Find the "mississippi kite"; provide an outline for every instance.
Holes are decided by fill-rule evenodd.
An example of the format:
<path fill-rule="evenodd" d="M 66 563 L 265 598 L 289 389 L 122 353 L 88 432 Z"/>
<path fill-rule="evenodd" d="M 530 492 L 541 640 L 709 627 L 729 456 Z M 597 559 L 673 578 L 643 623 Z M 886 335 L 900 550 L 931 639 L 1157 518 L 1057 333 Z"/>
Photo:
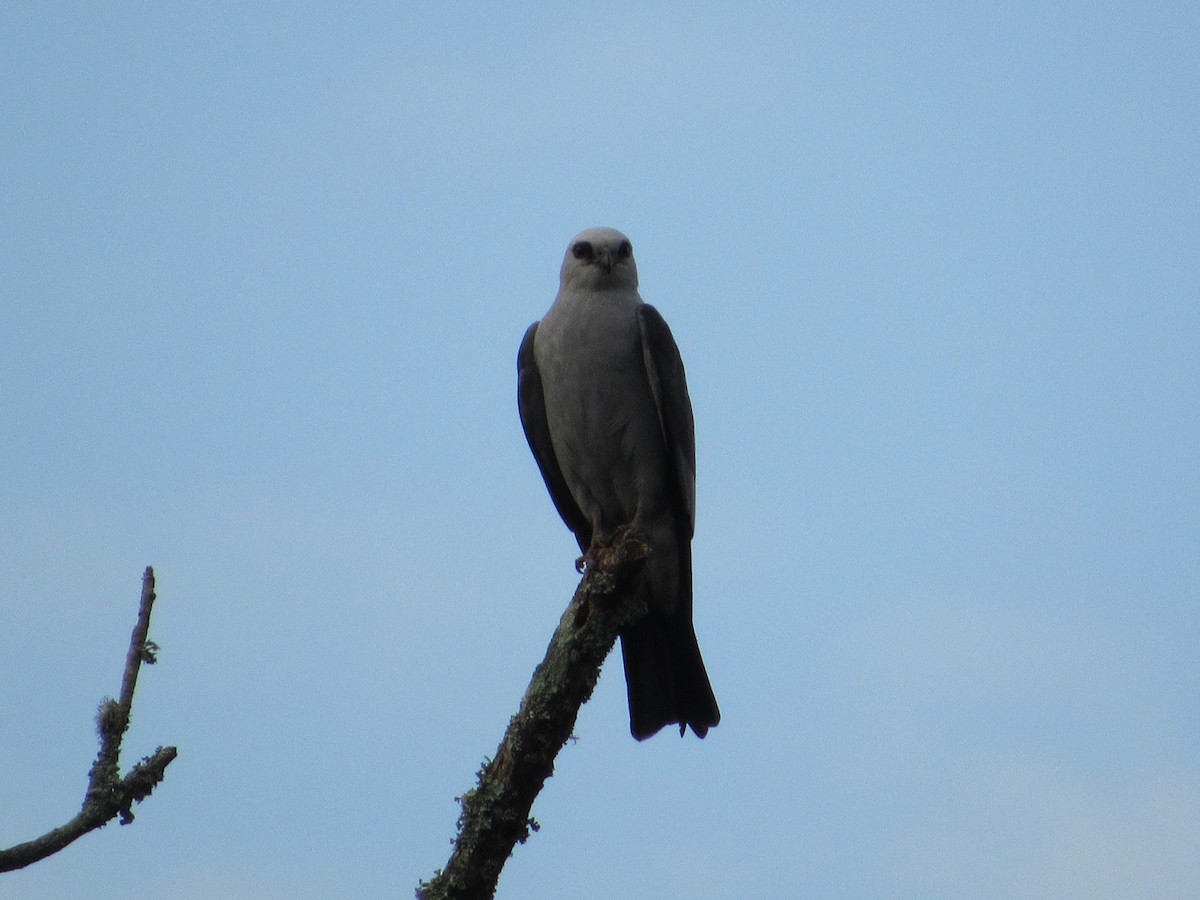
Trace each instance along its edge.
<path fill-rule="evenodd" d="M 595 539 L 609 539 L 615 530 L 627 525 L 648 539 L 650 550 L 639 589 L 645 591 L 650 614 L 621 633 L 632 735 L 642 741 L 670 723 L 689 727 L 702 739 L 720 717 L 693 629 L 691 551 L 695 506 L 695 449 L 692 413 L 682 360 L 670 330 L 659 313 L 640 299 L 630 240 L 614 229 L 593 227 L 572 239 L 562 264 L 558 296 L 544 318 L 527 329 L 518 354 L 518 405 L 523 428 L 555 507 L 585 554 Z"/>

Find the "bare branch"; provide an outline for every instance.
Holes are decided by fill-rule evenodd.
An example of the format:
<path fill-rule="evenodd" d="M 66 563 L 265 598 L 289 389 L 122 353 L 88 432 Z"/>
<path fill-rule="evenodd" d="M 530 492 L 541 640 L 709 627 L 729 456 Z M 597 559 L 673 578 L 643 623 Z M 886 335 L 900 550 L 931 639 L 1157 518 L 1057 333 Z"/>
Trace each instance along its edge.
<path fill-rule="evenodd" d="M 22 868 L 58 852 L 80 837 L 119 816 L 122 825 L 133 821 L 132 805 L 145 799 L 163 779 L 166 767 L 178 755 L 175 747 L 160 747 L 155 753 L 136 764 L 124 779 L 119 776 L 119 761 L 122 739 L 131 719 L 131 709 L 139 670 L 142 663 L 154 664 L 157 647 L 147 639 L 151 612 L 156 596 L 153 570 L 148 566 L 144 573 L 138 619 L 132 634 L 123 675 L 119 701 L 106 698 L 101 702 L 96 718 L 101 747 L 89 774 L 89 782 L 81 812 L 67 823 L 34 840 L 0 851 L 0 873 Z"/>
<path fill-rule="evenodd" d="M 562 617 L 542 663 L 536 668 L 517 714 L 512 718 L 494 759 L 486 761 L 477 775 L 477 786 L 459 798 L 462 809 L 453 851 L 446 868 L 416 889 L 419 900 L 483 900 L 493 897 L 501 870 L 517 842 L 523 842 L 538 825 L 528 814 L 546 779 L 552 775 L 555 758 L 572 733 L 580 707 L 592 695 L 601 667 L 622 628 L 646 614 L 645 603 L 629 589 L 648 552 L 646 542 L 627 532 L 611 546 L 592 549 L 587 572 Z"/>

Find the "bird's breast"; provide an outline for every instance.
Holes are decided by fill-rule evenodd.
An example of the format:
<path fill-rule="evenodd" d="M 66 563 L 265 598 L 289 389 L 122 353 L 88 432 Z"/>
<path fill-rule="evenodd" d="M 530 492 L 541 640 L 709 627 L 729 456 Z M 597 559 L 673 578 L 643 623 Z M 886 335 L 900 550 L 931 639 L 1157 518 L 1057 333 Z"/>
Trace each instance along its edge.
<path fill-rule="evenodd" d="M 629 523 L 642 505 L 646 477 L 661 472 L 665 459 L 659 420 L 645 371 L 635 302 L 629 303 L 560 298 L 538 327 L 534 350 L 542 379 L 550 434 L 561 470 L 575 499 L 587 516 L 610 529 Z"/>

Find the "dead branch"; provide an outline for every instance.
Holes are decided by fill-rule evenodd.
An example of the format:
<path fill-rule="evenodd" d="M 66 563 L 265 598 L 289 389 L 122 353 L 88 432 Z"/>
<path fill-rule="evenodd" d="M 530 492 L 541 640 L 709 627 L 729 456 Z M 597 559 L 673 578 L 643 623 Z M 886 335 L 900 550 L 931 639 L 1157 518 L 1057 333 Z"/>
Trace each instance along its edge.
<path fill-rule="evenodd" d="M 80 837 L 119 816 L 122 825 L 133 821 L 132 805 L 146 798 L 163 779 L 166 767 L 177 755 L 176 747 L 159 747 L 156 752 L 137 763 L 123 779 L 119 775 L 119 761 L 122 739 L 131 721 L 131 710 L 138 674 L 142 664 L 154 664 L 158 647 L 147 639 L 151 612 L 156 596 L 153 570 L 148 566 L 144 574 L 137 622 L 132 634 L 123 674 L 119 701 L 107 697 L 101 701 L 96 720 L 101 746 L 89 774 L 89 782 L 81 811 L 67 823 L 31 841 L 0 851 L 0 873 L 22 868 L 58 852 Z"/>
<path fill-rule="evenodd" d="M 586 574 L 563 615 L 541 664 L 536 668 L 517 714 L 512 718 L 494 759 L 486 761 L 477 775 L 477 785 L 460 798 L 461 809 L 454 849 L 446 867 L 416 889 L 419 900 L 486 900 L 493 897 L 501 871 L 517 842 L 523 842 L 538 825 L 530 816 L 532 805 L 547 778 L 552 775 L 554 760 L 571 735 L 581 705 L 590 697 L 603 663 L 622 628 L 646 614 L 645 603 L 630 590 L 635 575 L 647 555 L 647 546 L 641 538 L 626 533 L 611 546 L 592 549 Z"/>

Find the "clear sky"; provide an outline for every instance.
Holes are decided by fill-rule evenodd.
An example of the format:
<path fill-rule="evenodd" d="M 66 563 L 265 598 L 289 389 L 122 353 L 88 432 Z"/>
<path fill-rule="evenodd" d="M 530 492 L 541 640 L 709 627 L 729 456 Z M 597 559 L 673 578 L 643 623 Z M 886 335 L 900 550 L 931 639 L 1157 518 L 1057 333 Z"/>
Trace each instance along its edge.
<path fill-rule="evenodd" d="M 696 626 L 724 719 L 706 740 L 629 737 L 620 663 L 612 659 L 533 812 L 542 827 L 505 868 L 499 898 L 1200 897 L 1200 8 L 1195 4 L 654 4 L 552 4 L 3 4 L 0 8 L 0 754 L 0 846 L 31 838 L 76 813 L 96 747 L 92 717 L 101 696 L 116 693 L 144 565 L 157 568 L 159 665 L 142 673 L 125 765 L 169 742 L 181 753 L 131 827 L 110 826 L 26 871 L 0 877 L 0 896 L 31 899 L 403 897 L 446 861 L 460 795 L 496 744 L 575 584 L 573 540 L 554 512 L 517 422 L 514 357 L 524 329 L 550 306 L 567 240 L 588 225 L 613 225 L 632 237 L 645 297 L 668 318 L 686 361 L 697 426 Z"/>

